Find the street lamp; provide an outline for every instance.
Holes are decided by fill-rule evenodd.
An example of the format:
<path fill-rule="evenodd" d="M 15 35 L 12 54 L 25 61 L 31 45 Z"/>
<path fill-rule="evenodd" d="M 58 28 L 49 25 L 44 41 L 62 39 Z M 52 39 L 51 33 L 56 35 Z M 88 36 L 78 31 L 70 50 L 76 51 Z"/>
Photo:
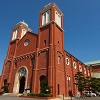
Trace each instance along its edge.
<path fill-rule="evenodd" d="M 46 93 L 48 94 L 49 90 L 50 89 L 46 89 Z"/>

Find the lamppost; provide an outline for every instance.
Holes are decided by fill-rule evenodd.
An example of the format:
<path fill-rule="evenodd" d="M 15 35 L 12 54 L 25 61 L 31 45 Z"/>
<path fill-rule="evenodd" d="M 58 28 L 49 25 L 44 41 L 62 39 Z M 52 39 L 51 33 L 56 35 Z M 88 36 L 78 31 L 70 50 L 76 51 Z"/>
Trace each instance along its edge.
<path fill-rule="evenodd" d="M 50 89 L 46 89 L 46 94 L 48 94 L 49 90 Z"/>

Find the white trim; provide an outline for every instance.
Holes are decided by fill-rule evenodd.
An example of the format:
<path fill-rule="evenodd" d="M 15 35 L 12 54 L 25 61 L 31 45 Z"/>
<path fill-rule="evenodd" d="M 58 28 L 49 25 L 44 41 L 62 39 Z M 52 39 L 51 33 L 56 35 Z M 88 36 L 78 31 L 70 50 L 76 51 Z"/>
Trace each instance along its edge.
<path fill-rule="evenodd" d="M 12 40 L 13 40 L 17 38 L 18 30 L 16 28 L 13 32 Z"/>
<path fill-rule="evenodd" d="M 90 76 L 90 73 L 88 69 L 88 76 Z"/>
<path fill-rule="evenodd" d="M 68 58 L 66 58 L 66 65 L 69 65 L 70 63 Z"/>
<path fill-rule="evenodd" d="M 61 62 L 61 58 L 62 57 L 58 56 L 58 64 L 62 63 Z"/>
<path fill-rule="evenodd" d="M 43 13 L 42 18 L 42 24 L 43 26 L 46 22 L 46 13 Z"/>
<path fill-rule="evenodd" d="M 69 75 L 69 77 L 69 82 L 71 79 Z"/>
<path fill-rule="evenodd" d="M 83 67 L 79 66 L 79 71 L 82 72 L 82 68 Z"/>
<path fill-rule="evenodd" d="M 26 30 L 24 29 L 22 29 L 21 38 L 26 34 Z"/>
<path fill-rule="evenodd" d="M 61 28 L 61 18 L 60 14 L 56 11 L 55 12 L 55 20 L 56 24 L 58 24 Z"/>
<path fill-rule="evenodd" d="M 74 61 L 73 64 L 74 69 L 76 69 L 76 63 Z"/>
<path fill-rule="evenodd" d="M 42 28 L 52 23 L 56 23 L 54 20 L 51 21 L 37 28 Z M 57 28 L 58 26 L 60 29 L 61 30 L 64 32 L 64 28 L 63 30 L 57 23 Z"/>
<path fill-rule="evenodd" d="M 16 72 L 14 84 L 13 91 L 13 93 L 19 93 L 19 85 L 20 83 L 19 82 L 18 73 L 21 68 L 24 68 L 26 69 L 26 75 L 25 79 L 26 77 L 25 88 L 27 87 L 28 75 L 28 70 L 26 66 L 21 66 L 21 67 L 20 66 Z"/>
<path fill-rule="evenodd" d="M 46 12 L 42 14 L 42 25 L 44 25 L 50 22 L 50 10 L 46 11 Z"/>
<path fill-rule="evenodd" d="M 50 22 L 50 11 L 49 9 L 46 13 L 46 23 Z"/>
<path fill-rule="evenodd" d="M 84 68 L 84 74 L 86 74 L 86 68 Z"/>
<path fill-rule="evenodd" d="M 24 46 L 27 46 L 29 43 L 29 39 L 26 39 L 24 43 Z"/>

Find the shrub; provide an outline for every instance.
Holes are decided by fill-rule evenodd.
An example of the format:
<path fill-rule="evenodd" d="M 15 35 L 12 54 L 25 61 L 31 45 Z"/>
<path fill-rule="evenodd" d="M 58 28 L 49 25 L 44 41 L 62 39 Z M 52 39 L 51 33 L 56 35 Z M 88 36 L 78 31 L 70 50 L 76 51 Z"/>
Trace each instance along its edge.
<path fill-rule="evenodd" d="M 49 94 L 39 93 L 28 93 L 27 96 L 31 96 L 42 97 L 53 97 L 53 94 Z"/>
<path fill-rule="evenodd" d="M 40 97 L 44 97 L 44 93 L 37 93 L 37 96 Z"/>
<path fill-rule="evenodd" d="M 3 92 L 0 92 L 0 94 L 3 94 Z"/>
<path fill-rule="evenodd" d="M 53 97 L 53 94 L 44 94 L 44 97 Z"/>
<path fill-rule="evenodd" d="M 9 93 L 8 86 L 6 85 L 4 86 L 3 86 L 0 88 L 4 90 L 1 92 L 5 93 Z"/>
<path fill-rule="evenodd" d="M 37 93 L 28 93 L 27 96 L 37 96 L 39 94 Z"/>
<path fill-rule="evenodd" d="M 28 93 L 27 96 L 33 96 L 33 93 Z"/>
<path fill-rule="evenodd" d="M 43 81 L 41 81 L 40 84 L 41 88 L 40 93 L 49 94 L 51 93 L 50 88 L 51 90 L 52 86 L 48 86 L 47 81 L 45 80 Z"/>

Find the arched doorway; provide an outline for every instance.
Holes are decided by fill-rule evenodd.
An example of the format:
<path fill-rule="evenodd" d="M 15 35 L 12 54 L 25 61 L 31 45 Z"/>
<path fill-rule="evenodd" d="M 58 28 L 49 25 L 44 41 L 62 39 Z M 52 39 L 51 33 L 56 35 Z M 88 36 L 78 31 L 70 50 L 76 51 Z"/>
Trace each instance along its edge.
<path fill-rule="evenodd" d="M 25 81 L 26 81 L 24 76 L 20 78 L 20 82 L 19 93 L 23 93 L 24 91 L 25 85 Z"/>
<path fill-rule="evenodd" d="M 40 92 L 44 87 L 45 86 L 47 85 L 46 77 L 43 75 L 41 75 L 40 78 Z"/>
<path fill-rule="evenodd" d="M 7 85 L 7 79 L 5 79 L 4 82 L 4 86 Z"/>
<path fill-rule="evenodd" d="M 20 67 L 17 71 L 16 73 L 15 80 L 13 89 L 13 93 L 23 93 L 25 89 L 27 86 L 28 72 L 27 68 L 23 66 L 24 67 Z"/>
<path fill-rule="evenodd" d="M 43 75 L 41 75 L 40 78 L 40 83 L 42 81 L 46 81 L 46 77 Z"/>

